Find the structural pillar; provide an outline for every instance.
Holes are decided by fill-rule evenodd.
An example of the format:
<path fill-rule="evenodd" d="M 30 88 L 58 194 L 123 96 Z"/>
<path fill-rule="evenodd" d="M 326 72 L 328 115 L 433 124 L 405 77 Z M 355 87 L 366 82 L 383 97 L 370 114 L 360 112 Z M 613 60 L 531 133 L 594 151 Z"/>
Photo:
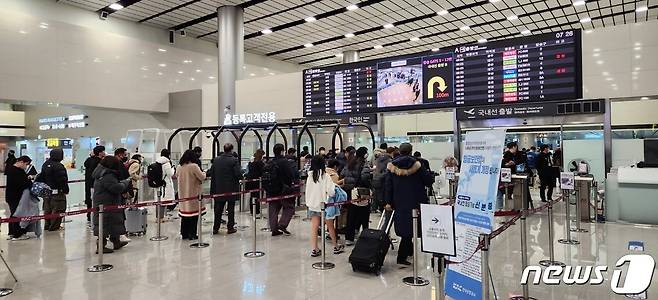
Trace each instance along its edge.
<path fill-rule="evenodd" d="M 355 50 L 346 50 L 344 51 L 343 52 L 342 61 L 343 63 L 347 63 L 358 62 L 360 59 L 359 51 Z"/>
<path fill-rule="evenodd" d="M 236 98 L 235 83 L 240 77 L 244 60 L 244 25 L 243 8 L 235 6 L 222 6 L 217 9 L 218 29 L 218 103 L 219 125 L 224 124 L 225 113 L 236 114 L 235 100 Z"/>

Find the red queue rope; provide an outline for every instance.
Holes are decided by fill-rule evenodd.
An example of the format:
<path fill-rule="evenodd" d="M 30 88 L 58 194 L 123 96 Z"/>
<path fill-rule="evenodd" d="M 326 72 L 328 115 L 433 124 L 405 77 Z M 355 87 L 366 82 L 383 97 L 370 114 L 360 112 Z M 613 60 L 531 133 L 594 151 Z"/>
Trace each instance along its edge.
<path fill-rule="evenodd" d="M 532 209 L 528 209 L 524 211 L 520 211 L 511 219 L 504 223 L 497 229 L 491 232 L 489 239 L 491 240 L 501 234 L 506 230 L 517 222 L 521 217 L 524 212 L 528 215 L 534 214 L 545 209 L 549 206 L 557 203 L 563 200 L 562 196 L 554 200 L 539 207 Z M 446 260 L 446 264 L 461 264 L 470 261 L 478 251 L 479 251 L 485 246 L 481 241 L 477 247 L 471 255 L 467 258 L 461 261 L 454 261 Z"/>
<path fill-rule="evenodd" d="M 244 179 L 239 181 L 241 183 L 257 182 L 261 180 L 259 179 Z M 85 182 L 85 179 L 79 179 L 77 180 L 71 180 L 66 183 L 78 183 Z M 7 186 L 5 185 L 0 185 L 0 189 L 6 189 Z M 142 178 L 147 178 L 146 176 L 142 176 Z M 208 178 L 210 178 L 209 176 Z"/>

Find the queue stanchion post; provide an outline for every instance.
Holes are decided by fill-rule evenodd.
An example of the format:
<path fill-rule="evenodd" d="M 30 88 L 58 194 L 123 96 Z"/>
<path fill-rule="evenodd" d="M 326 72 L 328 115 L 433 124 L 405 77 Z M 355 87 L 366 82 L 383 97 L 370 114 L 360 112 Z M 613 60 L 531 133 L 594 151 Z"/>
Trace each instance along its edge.
<path fill-rule="evenodd" d="M 265 253 L 257 250 L 257 222 L 256 207 L 256 203 L 260 200 L 251 198 L 252 213 L 253 231 L 253 238 L 252 251 L 244 253 L 244 257 L 251 258 L 256 258 L 261 257 L 265 255 Z"/>
<path fill-rule="evenodd" d="M 436 295 L 435 299 L 441 300 L 445 300 L 445 279 L 446 261 L 444 255 L 434 255 L 433 258 L 433 264 L 435 272 L 435 281 L 436 279 L 435 287 L 435 291 Z"/>
<path fill-rule="evenodd" d="M 528 204 L 527 193 L 525 192 L 528 187 L 528 177 L 522 179 L 522 207 L 520 218 L 521 244 L 521 257 L 522 265 L 521 269 L 525 270 L 528 265 L 527 240 L 527 226 Z M 522 296 L 514 296 L 510 297 L 510 300 L 525 300 L 536 299 L 529 296 L 529 286 L 526 284 L 522 284 Z M 487 277 L 488 279 L 488 274 L 483 274 L 482 276 L 483 278 Z"/>
<path fill-rule="evenodd" d="M 575 191 L 575 202 L 576 210 L 575 208 L 576 218 L 576 226 L 577 227 L 569 229 L 573 232 L 581 232 L 585 233 L 589 231 L 588 230 L 581 228 L 581 197 L 582 196 L 580 183 L 578 183 L 576 188 Z"/>
<path fill-rule="evenodd" d="M 9 272 L 13 278 L 16 286 L 17 282 L 18 284 L 18 280 L 11 268 L 10 268 L 3 255 L 2 256 L 3 251 L 1 250 L 0 250 L 0 260 L 1 258 L 3 262 Z M 9 295 L 13 293 L 13 289 L 11 288 L 0 288 L 0 297 L 3 297 Z"/>
<path fill-rule="evenodd" d="M 412 215 L 413 245 L 412 272 L 412 276 L 403 278 L 403 282 L 408 285 L 413 286 L 424 286 L 429 284 L 428 280 L 422 277 L 418 276 L 418 270 L 417 266 L 418 260 L 418 225 L 419 209 L 412 209 Z"/>
<path fill-rule="evenodd" d="M 571 207 L 570 200 L 570 191 L 572 190 L 563 190 L 563 195 L 566 208 L 566 219 L 565 223 L 566 233 L 566 237 L 567 238 L 558 240 L 558 242 L 562 244 L 575 245 L 579 245 L 580 243 L 579 241 L 572 239 L 571 234 L 571 220 L 570 205 Z"/>
<path fill-rule="evenodd" d="M 487 234 L 480 234 L 479 239 L 479 244 L 482 245 L 481 252 L 481 260 L 482 294 L 482 300 L 490 300 L 490 283 L 488 274 L 489 272 L 489 256 L 490 236 Z"/>
<path fill-rule="evenodd" d="M 322 202 L 321 205 L 321 220 L 320 225 L 322 229 L 321 232 L 322 232 L 321 258 L 321 262 L 317 262 L 312 264 L 313 269 L 324 270 L 333 269 L 336 265 L 330 262 L 326 262 L 326 230 L 325 226 L 326 218 L 326 203 Z"/>
<path fill-rule="evenodd" d="M 244 210 L 243 206 L 243 202 L 246 196 L 246 192 L 245 194 L 246 188 L 246 182 L 244 181 L 240 181 L 240 187 L 239 189 L 240 193 L 239 197 L 240 205 L 239 211 L 241 212 Z M 235 225 L 236 229 L 243 231 L 247 228 L 249 228 L 249 225 Z M 251 208 L 252 207 L 254 206 L 250 204 Z"/>
<path fill-rule="evenodd" d="M 559 261 L 555 261 L 554 246 L 554 239 L 553 216 L 553 201 L 551 200 L 548 204 L 548 230 L 549 238 L 548 242 L 549 252 L 549 260 L 543 260 L 539 261 L 539 264 L 546 267 L 551 266 L 565 266 L 565 264 Z"/>
<path fill-rule="evenodd" d="M 92 266 L 87 269 L 90 272 L 94 273 L 108 271 L 112 269 L 114 265 L 108 264 L 104 264 L 103 259 L 103 254 L 105 245 L 104 227 L 103 229 L 104 221 L 104 205 L 100 204 L 98 207 L 98 238 L 97 245 L 98 261 L 97 265 Z"/>
<path fill-rule="evenodd" d="M 259 198 L 262 199 L 263 199 L 265 195 L 265 193 L 263 190 L 262 184 L 262 180 L 260 181 Z M 261 231 L 266 232 L 271 232 L 271 230 L 269 227 L 269 222 L 266 222 L 267 226 L 264 227 L 260 229 Z M 268 214 L 269 212 L 269 204 L 267 201 L 263 201 L 262 204 L 267 204 Z M 263 210 L 264 209 L 264 205 L 261 205 L 261 214 Z"/>
<path fill-rule="evenodd" d="M 198 220 L 197 224 L 198 228 L 197 227 L 198 235 L 198 240 L 197 242 L 190 245 L 191 248 L 205 248 L 209 246 L 209 244 L 204 242 L 203 242 L 202 221 L 203 196 L 199 194 L 198 203 Z"/>
<path fill-rule="evenodd" d="M 162 236 L 161 234 L 161 230 L 162 220 L 163 222 L 164 218 L 162 215 L 162 209 L 161 200 L 163 195 L 163 191 L 164 187 L 161 187 L 156 189 L 156 200 L 157 200 L 155 205 L 156 213 L 155 211 L 156 219 L 156 236 L 150 238 L 149 240 L 152 241 L 163 241 L 168 239 L 168 237 L 166 236 Z"/>

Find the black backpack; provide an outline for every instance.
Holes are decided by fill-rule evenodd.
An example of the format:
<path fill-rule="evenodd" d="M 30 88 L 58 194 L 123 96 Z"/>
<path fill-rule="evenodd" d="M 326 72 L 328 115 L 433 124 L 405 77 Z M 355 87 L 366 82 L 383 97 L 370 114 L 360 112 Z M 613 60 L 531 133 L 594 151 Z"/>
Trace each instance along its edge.
<path fill-rule="evenodd" d="M 147 177 L 148 185 L 153 188 L 158 188 L 166 186 L 166 182 L 164 181 L 163 170 L 163 164 L 162 164 L 158 162 L 153 162 L 155 163 L 150 164 L 147 169 Z"/>
<path fill-rule="evenodd" d="M 279 177 L 280 171 L 280 167 L 276 160 L 269 160 L 265 165 L 263 171 L 262 180 L 262 184 L 263 188 L 268 195 L 268 196 L 275 195 L 283 195 L 284 193 L 289 191 L 289 187 L 283 183 Z"/>

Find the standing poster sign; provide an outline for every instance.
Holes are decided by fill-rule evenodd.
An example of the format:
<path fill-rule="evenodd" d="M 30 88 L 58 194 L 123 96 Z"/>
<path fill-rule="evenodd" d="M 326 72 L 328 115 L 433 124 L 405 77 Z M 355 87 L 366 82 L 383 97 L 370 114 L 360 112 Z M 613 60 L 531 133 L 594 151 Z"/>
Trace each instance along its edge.
<path fill-rule="evenodd" d="M 464 150 L 462 158 L 462 165 L 455 206 L 455 227 L 457 256 L 456 261 L 464 263 L 449 265 L 446 280 L 446 294 L 454 299 L 482 299 L 482 276 L 487 276 L 481 273 L 481 255 L 476 250 L 479 243 L 479 234 L 490 234 L 493 228 L 494 208 L 500 175 L 500 169 L 505 139 L 505 130 L 488 130 L 486 131 L 472 131 L 467 133 L 464 143 Z"/>
<path fill-rule="evenodd" d="M 560 188 L 562 189 L 569 190 L 573 190 L 575 186 L 575 177 L 573 173 L 569 172 L 561 172 L 560 175 Z"/>
<path fill-rule="evenodd" d="M 421 204 L 420 208 L 421 214 L 421 246 L 423 252 L 446 255 L 447 256 L 456 256 L 454 217 L 453 206 L 441 205 Z"/>

